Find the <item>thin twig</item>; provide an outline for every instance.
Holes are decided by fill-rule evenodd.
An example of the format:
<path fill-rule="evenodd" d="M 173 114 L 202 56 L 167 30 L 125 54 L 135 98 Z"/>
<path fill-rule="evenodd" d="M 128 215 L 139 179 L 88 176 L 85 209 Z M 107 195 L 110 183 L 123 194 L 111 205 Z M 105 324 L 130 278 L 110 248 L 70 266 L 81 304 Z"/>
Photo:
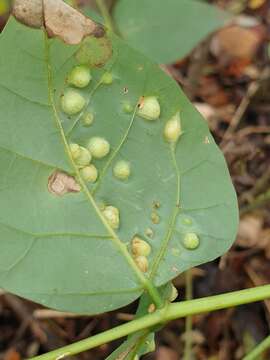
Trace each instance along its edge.
<path fill-rule="evenodd" d="M 256 80 L 250 83 L 248 87 L 245 95 L 242 100 L 231 121 L 229 126 L 224 134 L 223 139 L 220 145 L 222 147 L 223 147 L 234 132 L 238 126 L 249 105 L 251 100 L 260 88 L 262 81 L 268 78 L 270 74 L 270 70 L 267 66 L 262 72 L 259 78 L 259 79 Z"/>
<path fill-rule="evenodd" d="M 82 314 L 77 314 L 73 313 L 63 312 L 46 309 L 36 309 L 33 313 L 33 317 L 36 319 L 45 319 L 64 318 L 74 318 L 86 316 Z"/>
<path fill-rule="evenodd" d="M 267 283 L 266 279 L 259 276 L 257 274 L 252 268 L 249 264 L 244 266 L 246 272 L 252 282 L 255 286 L 259 286 L 266 285 Z M 270 313 L 270 301 L 269 299 L 265 299 L 264 302 L 268 312 L 269 315 Z"/>
<path fill-rule="evenodd" d="M 262 207 L 270 202 L 270 189 L 267 190 L 267 191 L 260 195 L 256 197 L 252 203 L 241 208 L 240 211 L 240 215 L 243 215 L 256 209 Z"/>
<path fill-rule="evenodd" d="M 270 134 L 270 126 L 261 126 L 255 127 L 251 126 L 253 127 L 246 127 L 242 129 L 237 132 L 237 136 L 240 138 L 255 134 Z"/>
<path fill-rule="evenodd" d="M 43 344 L 47 342 L 47 337 L 45 333 L 41 327 L 40 326 L 38 322 L 33 319 L 32 315 L 25 305 L 24 304 L 19 298 L 14 296 L 10 294 L 5 294 L 4 296 L 6 301 L 15 313 L 19 319 L 29 326 L 32 332 L 39 341 Z"/>
<path fill-rule="evenodd" d="M 270 349 L 270 335 L 265 339 L 258 345 L 247 355 L 242 359 L 245 360 L 254 360 L 259 359 L 260 355 L 262 355 L 269 347 Z"/>

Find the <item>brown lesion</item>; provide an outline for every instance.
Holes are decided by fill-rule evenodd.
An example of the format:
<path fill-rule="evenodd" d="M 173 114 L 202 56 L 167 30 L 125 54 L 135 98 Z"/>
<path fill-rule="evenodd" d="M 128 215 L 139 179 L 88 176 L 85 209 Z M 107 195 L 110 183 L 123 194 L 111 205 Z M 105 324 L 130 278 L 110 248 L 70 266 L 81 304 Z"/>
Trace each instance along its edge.
<path fill-rule="evenodd" d="M 67 174 L 67 173 L 56 170 L 49 176 L 48 181 L 48 191 L 53 194 L 57 196 L 62 196 L 68 193 L 73 193 L 80 192 L 81 188 L 79 184 L 76 182 L 75 178 Z"/>
<path fill-rule="evenodd" d="M 66 43 L 72 45 L 78 44 L 87 36 L 92 36 L 98 38 L 105 37 L 105 30 L 102 25 L 98 24 L 61 0 L 14 0 L 13 7 L 13 14 L 17 20 L 33 28 L 46 28 L 49 37 L 58 37 Z"/>

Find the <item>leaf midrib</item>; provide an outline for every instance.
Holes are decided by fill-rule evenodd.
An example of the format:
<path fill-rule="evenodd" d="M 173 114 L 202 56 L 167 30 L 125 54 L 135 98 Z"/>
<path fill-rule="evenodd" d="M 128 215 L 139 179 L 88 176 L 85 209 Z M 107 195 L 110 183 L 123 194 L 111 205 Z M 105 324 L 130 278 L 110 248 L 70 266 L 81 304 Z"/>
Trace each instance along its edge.
<path fill-rule="evenodd" d="M 162 241 L 160 250 L 154 260 L 149 278 L 152 279 L 154 278 L 157 272 L 159 264 L 163 258 L 165 253 L 167 249 L 173 233 L 175 229 L 175 223 L 178 215 L 180 211 L 180 171 L 177 163 L 176 154 L 176 145 L 178 144 L 170 144 L 170 152 L 174 169 L 176 176 L 176 182 L 177 186 L 176 197 L 175 207 L 173 209 L 169 223 L 169 224 L 164 240 Z"/>
<path fill-rule="evenodd" d="M 45 32 L 44 33 L 44 39 L 45 61 L 47 68 L 47 74 L 48 78 L 47 80 L 49 100 L 53 113 L 53 117 L 62 139 L 65 151 L 73 169 L 75 173 L 76 177 L 84 192 L 89 202 L 92 206 L 106 229 L 111 236 L 111 239 L 122 255 L 126 260 L 129 266 L 133 271 L 143 287 L 149 291 L 149 293 L 154 294 L 160 306 L 161 300 L 154 286 L 144 275 L 139 269 L 136 264 L 134 260 L 128 251 L 126 246 L 120 239 L 104 218 L 98 206 L 83 180 L 77 167 L 73 160 L 66 137 L 61 122 L 55 103 L 54 99 L 53 84 L 52 73 L 50 61 L 50 56 L 49 41 Z"/>

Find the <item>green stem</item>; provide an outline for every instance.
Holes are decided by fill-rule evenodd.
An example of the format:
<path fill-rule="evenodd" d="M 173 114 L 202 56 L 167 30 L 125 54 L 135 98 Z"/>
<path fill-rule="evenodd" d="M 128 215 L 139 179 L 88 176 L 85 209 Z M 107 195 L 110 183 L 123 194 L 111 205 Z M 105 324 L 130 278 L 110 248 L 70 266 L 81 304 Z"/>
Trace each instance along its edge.
<path fill-rule="evenodd" d="M 145 330 L 142 335 L 138 340 L 134 348 L 129 355 L 129 358 L 132 359 L 132 360 L 136 358 L 136 356 L 143 345 L 144 345 L 146 340 L 150 333 L 150 331 L 149 330 Z"/>
<path fill-rule="evenodd" d="M 270 335 L 266 338 L 259 344 L 247 355 L 242 359 L 244 360 L 255 360 L 269 348 L 270 348 Z"/>
<path fill-rule="evenodd" d="M 264 193 L 256 197 L 254 201 L 250 204 L 244 207 L 240 210 L 240 214 L 243 215 L 247 213 L 265 205 L 270 202 L 270 189 Z"/>
<path fill-rule="evenodd" d="M 270 298 L 270 285 L 267 285 L 258 287 L 204 298 L 169 304 L 168 306 L 153 313 L 134 320 L 89 338 L 37 357 L 32 358 L 32 360 L 51 360 L 62 359 L 68 356 L 77 354 L 117 339 L 121 338 L 138 331 L 152 327 L 159 324 L 180 318 L 206 312 L 222 309 L 253 302 L 263 300 Z"/>
<path fill-rule="evenodd" d="M 112 18 L 104 1 L 105 0 L 96 0 L 96 3 L 105 22 L 106 27 L 111 31 L 114 32 L 114 27 Z"/>
<path fill-rule="evenodd" d="M 191 334 L 192 328 L 192 316 L 188 316 L 186 317 L 185 326 L 185 343 L 184 356 L 184 360 L 191 360 L 192 358 L 192 338 Z M 186 273 L 186 300 L 191 300 L 193 296 L 192 272 L 192 269 L 189 269 Z"/>

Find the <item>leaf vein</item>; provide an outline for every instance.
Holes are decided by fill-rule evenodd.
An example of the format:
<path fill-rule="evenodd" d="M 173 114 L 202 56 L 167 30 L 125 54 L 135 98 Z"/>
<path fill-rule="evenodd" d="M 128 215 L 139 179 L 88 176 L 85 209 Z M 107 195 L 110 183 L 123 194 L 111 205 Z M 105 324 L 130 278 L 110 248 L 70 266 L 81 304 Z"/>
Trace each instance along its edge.
<path fill-rule="evenodd" d="M 107 162 L 102 170 L 101 169 L 100 175 L 98 181 L 92 191 L 93 196 L 94 195 L 98 189 L 109 167 L 114 159 L 120 151 L 122 147 L 126 141 L 133 125 L 137 109 L 137 103 L 132 114 L 131 120 L 128 127 L 123 136 L 119 144 L 115 149 Z"/>
<path fill-rule="evenodd" d="M 30 158 L 32 157 L 27 156 L 24 154 L 19 153 L 16 151 L 12 149 L 9 149 L 1 145 L 0 144 L 0 149 L 5 150 L 3 151 L 9 152 L 18 156 L 26 160 L 31 161 L 39 165 L 45 166 L 47 167 L 56 168 L 56 166 L 53 164 L 46 163 L 36 159 Z M 57 168 L 60 170 L 65 171 L 65 170 L 58 167 Z"/>
<path fill-rule="evenodd" d="M 0 87 L 1 87 L 5 90 L 22 99 L 31 103 L 42 106 L 43 107 L 49 107 L 49 104 L 45 103 L 44 103 L 27 98 L 29 97 L 23 96 L 23 95 L 16 92 L 17 91 L 12 90 L 4 85 L 0 83 Z"/>
<path fill-rule="evenodd" d="M 176 201 L 175 206 L 172 212 L 171 219 L 169 222 L 169 226 L 165 237 L 161 244 L 161 248 L 153 262 L 153 263 L 150 275 L 150 279 L 152 279 L 156 274 L 158 267 L 166 252 L 168 247 L 168 244 L 171 238 L 174 231 L 176 219 L 178 214 L 180 210 L 180 171 L 177 163 L 175 151 L 175 146 L 173 143 L 171 146 L 170 144 L 170 149 L 172 161 L 176 176 L 176 185 L 177 189 L 176 194 Z"/>

